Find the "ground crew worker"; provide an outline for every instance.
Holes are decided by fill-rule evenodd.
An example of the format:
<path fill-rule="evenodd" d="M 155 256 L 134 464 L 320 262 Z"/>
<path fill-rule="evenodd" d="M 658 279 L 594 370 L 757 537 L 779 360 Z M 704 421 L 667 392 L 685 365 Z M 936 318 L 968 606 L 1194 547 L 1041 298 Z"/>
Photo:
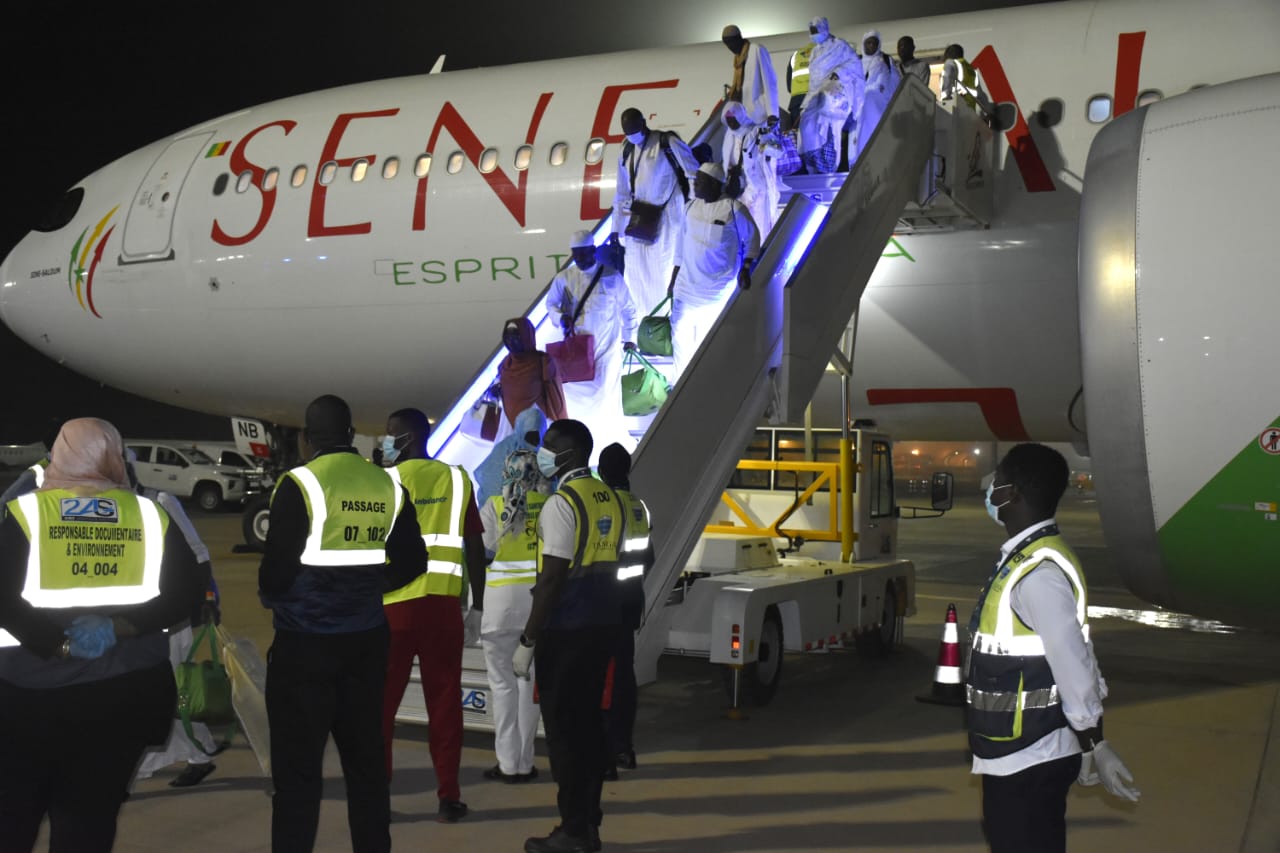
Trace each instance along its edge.
<path fill-rule="evenodd" d="M 113 425 L 93 417 L 69 420 L 59 433 L 42 487 L 13 501 L 0 528 L 0 850 L 32 851 L 44 816 L 50 819 L 49 848 L 52 853 L 108 853 L 114 844 L 117 816 L 134 770 L 146 746 L 165 742 L 177 698 L 165 627 L 183 621 L 204 595 L 198 565 L 182 534 L 161 507 L 129 489 L 121 438 Z"/>
<path fill-rule="evenodd" d="M 427 558 L 411 499 L 393 474 L 363 459 L 350 444 L 354 435 L 350 409 L 343 399 L 325 394 L 307 406 L 301 451 L 306 463 L 287 472 L 277 483 L 270 504 L 271 521 L 259 570 L 259 596 L 272 612 L 275 635 L 268 656 L 266 701 L 270 731 L 272 782 L 272 848 L 275 853 L 313 850 L 318 825 L 325 746 L 331 732 L 340 755 L 346 787 L 353 851 L 389 851 L 390 808 L 381 719 L 388 650 L 388 628 L 381 595 L 420 576 Z"/>
<path fill-rule="evenodd" d="M 749 288 L 751 265 L 760 252 L 760 233 L 746 206 L 738 200 L 723 197 L 724 169 L 717 163 L 708 163 L 699 167 L 694 189 L 696 199 L 689 204 L 677 247 L 668 292 L 672 297 L 671 318 L 674 378 L 678 378 L 719 316 L 733 291 L 734 281 L 743 290 Z"/>
<path fill-rule="evenodd" d="M 496 764 L 483 772 L 484 778 L 511 784 L 531 781 L 538 775 L 533 763 L 539 712 L 531 680 L 516 677 L 512 659 L 532 607 L 531 591 L 537 574 L 537 522 L 543 505 L 553 491 L 551 483 L 538 469 L 536 452 L 517 448 L 507 455 L 502 473 L 500 493 L 489 498 L 481 509 L 486 555 L 492 559 L 485 572 L 485 606 L 481 633 L 494 719 Z M 534 435 L 535 443 L 541 442 L 540 436 Z"/>
<path fill-rule="evenodd" d="M 385 610 L 391 633 L 382 716 L 387 778 L 391 777 L 395 716 L 408 683 L 414 657 L 418 658 L 422 691 L 430 721 L 429 748 L 437 778 L 438 822 L 453 823 L 466 815 L 469 808 L 461 801 L 458 779 L 462 741 L 461 674 L 463 646 L 479 640 L 483 598 L 483 532 L 469 477 L 462 468 L 429 458 L 425 449 L 430 430 L 428 417 L 418 409 L 406 408 L 392 413 L 387 420 L 387 434 L 383 444 L 383 465 L 391 466 L 411 497 L 428 555 L 425 572 L 405 586 L 384 595 Z M 464 623 L 461 601 L 465 578 L 470 578 L 471 606 Z"/>
<path fill-rule="evenodd" d="M 977 107 L 977 89 L 976 72 L 964 57 L 963 47 L 958 44 L 950 44 L 944 51 L 944 64 L 941 82 L 941 100 L 945 103 L 959 95 L 965 104 L 972 109 Z"/>
<path fill-rule="evenodd" d="M 790 127 L 794 127 L 797 123 L 801 105 L 809 89 L 809 81 L 810 73 L 809 68 L 813 45 L 810 44 L 794 52 L 789 62 L 787 72 L 787 87 L 790 98 L 788 103 L 787 110 L 790 120 Z"/>
<path fill-rule="evenodd" d="M 986 494 L 988 514 L 1011 535 L 1001 548 L 1001 560 L 979 598 L 970 623 L 972 643 L 967 682 L 969 733 L 974 773 L 983 775 L 983 824 L 992 851 L 1064 851 L 1066 798 L 1072 782 L 1103 785 L 1109 793 L 1136 802 L 1139 796 L 1130 774 L 1102 734 L 1102 702 L 1107 693 L 1088 634 L 1086 585 L 1080 562 L 1061 536 L 1053 517 L 1068 480 L 1068 465 L 1060 453 L 1042 444 L 1019 444 L 1002 459 Z"/>
<path fill-rule="evenodd" d="M 534 661 L 553 776 L 558 784 L 559 825 L 547 836 L 526 839 L 525 853 L 552 851 L 583 853 L 600 848 L 601 794 L 608 753 L 601 700 L 620 613 L 617 577 L 619 549 L 625 537 L 625 520 L 615 492 L 591 476 L 588 466 L 593 447 L 590 431 L 577 420 L 558 420 L 550 426 L 537 453 L 542 474 L 560 483 L 557 491 L 544 505 L 538 521 L 539 564 L 531 611 L 512 663 L 517 676 L 527 678 Z"/>
<path fill-rule="evenodd" d="M 626 519 L 626 535 L 620 556 L 618 573 L 621 616 L 614 653 L 613 692 L 606 716 L 613 760 L 607 778 L 616 778 L 618 768 L 634 770 L 637 766 L 633 735 L 637 704 L 637 686 L 634 665 L 635 633 L 642 625 L 644 604 L 644 579 L 653 563 L 653 550 L 650 540 L 650 514 L 645 502 L 630 491 L 631 454 L 619 444 L 613 444 L 601 451 L 598 472 L 603 482 L 614 490 Z"/>

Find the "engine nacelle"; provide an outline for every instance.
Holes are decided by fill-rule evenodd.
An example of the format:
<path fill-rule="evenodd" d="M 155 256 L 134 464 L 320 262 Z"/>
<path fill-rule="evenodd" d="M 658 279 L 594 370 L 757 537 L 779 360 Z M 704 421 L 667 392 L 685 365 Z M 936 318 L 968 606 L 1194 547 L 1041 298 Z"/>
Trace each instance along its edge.
<path fill-rule="evenodd" d="M 1089 444 L 1104 533 L 1130 589 L 1145 599 L 1176 610 L 1273 628 L 1280 597 L 1280 283 L 1276 207 L 1280 197 L 1280 73 L 1196 90 L 1119 117 L 1097 135 L 1089 153 L 1081 210 L 1079 272 L 1082 367 Z"/>

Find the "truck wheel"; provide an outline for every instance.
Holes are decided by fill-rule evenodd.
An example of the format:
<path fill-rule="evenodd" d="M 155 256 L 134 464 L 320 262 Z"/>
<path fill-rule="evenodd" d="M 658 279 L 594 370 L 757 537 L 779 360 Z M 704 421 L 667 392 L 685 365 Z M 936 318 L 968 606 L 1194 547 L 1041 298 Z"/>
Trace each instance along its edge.
<path fill-rule="evenodd" d="M 879 625 L 875 630 L 861 632 L 856 636 L 855 645 L 859 654 L 868 657 L 882 657 L 888 654 L 893 648 L 896 636 L 898 617 L 897 613 L 896 590 L 894 584 L 890 583 L 886 588 Z"/>
<path fill-rule="evenodd" d="M 207 512 L 212 512 L 217 510 L 222 506 L 223 498 L 220 487 L 212 483 L 204 482 L 197 485 L 193 495 L 194 500 L 199 508 Z"/>
<path fill-rule="evenodd" d="M 777 689 L 782 673 L 784 640 L 782 621 L 776 606 L 771 606 L 766 609 L 761 629 L 757 662 L 743 666 L 740 684 L 740 702 L 745 700 L 757 706 L 767 705 L 772 699 Z M 723 669 L 726 690 L 732 702 L 732 669 L 726 665 Z"/>
<path fill-rule="evenodd" d="M 269 524 L 269 510 L 270 500 L 268 496 L 262 495 L 252 499 L 247 503 L 242 516 L 242 532 L 247 545 L 260 550 L 264 548 Z"/>

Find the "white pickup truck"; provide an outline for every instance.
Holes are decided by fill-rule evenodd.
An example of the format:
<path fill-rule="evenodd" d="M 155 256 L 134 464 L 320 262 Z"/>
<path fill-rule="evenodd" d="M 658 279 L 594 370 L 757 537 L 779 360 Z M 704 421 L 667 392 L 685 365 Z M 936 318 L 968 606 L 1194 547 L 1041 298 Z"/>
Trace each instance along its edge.
<path fill-rule="evenodd" d="M 143 486 L 166 491 L 178 497 L 192 499 L 203 511 L 219 510 L 226 502 L 242 503 L 247 494 L 246 472 L 219 464 L 191 443 L 154 440 L 128 440 L 125 445 L 137 454 L 135 468 L 139 481 Z"/>

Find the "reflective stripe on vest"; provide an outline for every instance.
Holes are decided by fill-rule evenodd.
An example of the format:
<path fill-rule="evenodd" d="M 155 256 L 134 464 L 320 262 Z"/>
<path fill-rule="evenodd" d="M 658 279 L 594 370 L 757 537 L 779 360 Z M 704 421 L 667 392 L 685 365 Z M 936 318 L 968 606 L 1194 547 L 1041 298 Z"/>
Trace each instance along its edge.
<path fill-rule="evenodd" d="M 791 59 L 791 79 L 790 92 L 792 96 L 807 94 L 809 87 L 809 68 L 813 46 L 808 46 L 795 52 Z"/>
<path fill-rule="evenodd" d="M 500 535 L 493 561 L 489 564 L 486 574 L 486 587 L 497 587 L 521 584 L 529 585 L 535 583 L 537 572 L 537 519 L 548 496 L 535 492 L 526 493 L 526 519 L 521 529 Z M 495 516 L 501 524 L 504 503 L 499 494 L 489 499 L 495 506 Z"/>
<path fill-rule="evenodd" d="M 461 596 L 463 588 L 464 563 L 462 530 L 471 494 L 471 482 L 462 469 L 436 460 L 412 459 L 401 463 L 394 469 L 410 493 L 428 555 L 426 572 L 404 586 L 384 595 L 384 604 L 391 604 L 432 595 Z"/>
<path fill-rule="evenodd" d="M 24 494 L 14 501 L 16 518 L 28 538 L 29 550 L 22 598 L 34 607 L 45 609 L 115 606 L 141 604 L 159 596 L 165 534 L 169 518 L 153 501 L 124 490 L 111 490 L 95 497 L 79 497 L 63 490 Z M 0 647 L 20 645 L 16 637 L 7 631 L 0 631 Z"/>
<path fill-rule="evenodd" d="M 647 505 L 632 493 L 623 489 L 615 489 L 626 518 L 626 534 L 619 557 L 618 580 L 624 581 L 643 576 L 645 569 L 644 557 L 650 546 L 650 523 Z"/>
<path fill-rule="evenodd" d="M 997 758 L 1021 750 L 1053 731 L 1067 725 L 1056 683 L 1045 656 L 1042 639 L 1013 613 L 1012 589 L 1042 562 L 1049 560 L 1062 570 L 1072 586 L 1076 604 L 1076 615 L 1084 640 L 1088 642 L 1087 593 L 1077 560 L 1055 531 L 1050 535 L 1035 538 L 1011 557 L 993 579 L 986 593 L 974 635 L 966 688 L 970 725 L 970 747 L 980 758 Z"/>
<path fill-rule="evenodd" d="M 402 493 L 398 477 L 393 472 L 380 469 L 353 454 L 335 453 L 319 457 L 306 465 L 287 471 L 301 487 L 306 498 L 309 517 L 309 531 L 300 560 L 303 565 L 321 567 L 361 566 L 385 562 L 385 541 L 402 506 Z M 350 465 L 347 455 L 360 462 L 342 480 L 344 486 L 364 489 L 358 493 L 350 494 L 348 499 L 372 504 L 382 503 L 383 510 L 345 510 L 341 522 L 356 521 L 356 524 L 334 524 L 328 500 L 333 490 L 327 492 L 318 475 L 309 466 L 319 466 L 326 474 L 329 467 Z M 350 483 L 350 473 L 357 473 L 364 482 Z M 378 479 L 369 476 L 373 471 L 378 473 Z M 326 461 L 332 458 L 341 460 L 336 462 Z"/>
<path fill-rule="evenodd" d="M 32 465 L 28 470 L 33 473 L 36 489 L 42 488 L 45 477 L 45 469 L 48 461 L 43 460 Z"/>

